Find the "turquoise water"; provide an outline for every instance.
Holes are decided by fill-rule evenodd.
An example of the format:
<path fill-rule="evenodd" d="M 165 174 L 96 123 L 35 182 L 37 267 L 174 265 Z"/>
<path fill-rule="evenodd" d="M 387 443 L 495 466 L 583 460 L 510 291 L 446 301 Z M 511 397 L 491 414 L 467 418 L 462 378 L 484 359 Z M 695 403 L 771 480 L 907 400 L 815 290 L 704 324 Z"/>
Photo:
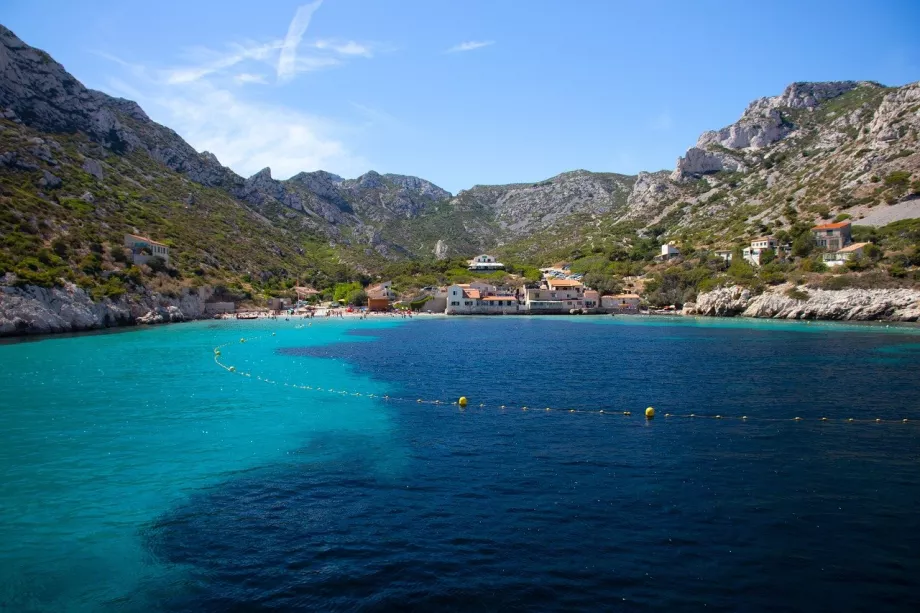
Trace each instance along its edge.
<path fill-rule="evenodd" d="M 836 604 L 901 609 L 917 597 L 918 440 L 920 343 L 916 327 L 646 318 L 435 318 L 421 321 L 209 322 L 0 345 L 0 610 L 27 611 L 294 609 L 572 609 L 628 600 L 645 609 L 677 605 L 734 610 L 743 596 L 755 608 L 773 608 L 774 585 L 788 564 L 811 588 L 786 589 L 785 605 L 802 608 L 827 589 L 838 593 Z M 499 404 L 632 410 L 633 418 L 494 410 Z M 662 411 L 751 416 L 753 422 L 663 421 Z M 472 397 L 469 410 L 368 397 L 455 399 L 461 392 Z M 648 424 L 639 415 L 648 403 L 659 405 L 659 418 Z M 212 348 L 225 343 L 220 360 L 238 371 L 233 375 L 216 366 Z M 886 423 L 844 425 L 841 420 L 879 415 Z M 360 396 L 304 390 L 284 383 L 358 392 Z M 835 420 L 825 426 L 814 421 L 823 414 Z"/>
<path fill-rule="evenodd" d="M 157 566 L 139 543 L 138 528 L 192 493 L 263 464 L 292 461 L 291 453 L 302 453 L 311 439 L 334 431 L 354 445 L 354 437 L 385 440 L 390 427 L 388 416 L 368 402 L 347 397 L 325 398 L 269 386 L 254 385 L 240 377 L 226 376 L 212 361 L 214 345 L 274 330 L 280 343 L 295 339 L 300 346 L 340 341 L 350 326 L 337 322 L 323 322 L 304 330 L 289 322 L 241 324 L 198 323 L 119 333 L 44 340 L 0 346 L 0 398 L 4 399 L 0 417 L 0 561 L 0 604 L 37 610 L 96 610 L 102 602 L 146 606 L 133 600 L 138 591 L 157 582 L 172 582 L 174 570 Z M 253 365 L 279 376 L 323 381 L 335 387 L 384 391 L 385 387 L 358 376 L 344 362 L 315 359 L 294 364 L 269 352 L 253 356 Z M 385 472 L 399 466 L 398 449 L 379 458 L 378 469 Z M 327 445 L 320 452 L 328 457 L 343 451 Z M 393 324 L 363 322 L 365 329 Z"/>

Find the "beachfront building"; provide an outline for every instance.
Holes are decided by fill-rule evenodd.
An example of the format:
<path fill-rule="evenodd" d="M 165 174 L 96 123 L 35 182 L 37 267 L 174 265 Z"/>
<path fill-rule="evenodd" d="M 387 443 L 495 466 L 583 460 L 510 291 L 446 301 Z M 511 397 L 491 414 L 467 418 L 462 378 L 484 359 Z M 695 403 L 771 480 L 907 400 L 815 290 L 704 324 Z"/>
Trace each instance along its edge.
<path fill-rule="evenodd" d="M 472 271 L 491 271 L 502 270 L 505 268 L 503 263 L 497 262 L 495 257 L 485 254 L 477 256 L 468 262 L 468 269 Z"/>
<path fill-rule="evenodd" d="M 841 222 L 818 225 L 812 228 L 812 232 L 818 248 L 823 248 L 830 252 L 836 252 L 852 243 L 851 226 L 851 222 L 847 220 Z"/>
<path fill-rule="evenodd" d="M 447 287 L 447 301 L 446 314 L 515 314 L 519 312 L 520 303 L 516 296 L 508 295 L 484 295 L 479 289 L 469 286 L 472 284 L 457 284 Z"/>
<path fill-rule="evenodd" d="M 366 290 L 366 292 L 369 296 L 372 292 L 376 295 L 381 295 L 392 301 L 396 299 L 396 294 L 392 289 L 392 281 L 386 281 L 369 286 Z"/>
<path fill-rule="evenodd" d="M 854 243 L 847 246 L 834 252 L 825 253 L 823 256 L 824 263 L 828 266 L 839 266 L 844 264 L 851 259 L 857 259 L 863 257 L 865 247 L 871 243 L 865 242 L 860 243 Z"/>
<path fill-rule="evenodd" d="M 615 312 L 622 313 L 638 313 L 641 300 L 640 296 L 636 294 L 618 294 L 616 295 L 606 295 L 601 298 L 601 304 L 602 308 Z"/>
<path fill-rule="evenodd" d="M 320 294 L 319 291 L 309 287 L 301 286 L 295 286 L 294 289 L 295 292 L 299 301 L 305 301 L 311 299 Z"/>
<path fill-rule="evenodd" d="M 524 288 L 523 311 L 532 314 L 545 313 L 568 313 L 573 310 L 586 308 L 584 296 L 585 290 L 583 284 L 576 280 L 568 279 L 546 278 L 538 288 Z"/>
<path fill-rule="evenodd" d="M 600 296 L 598 291 L 589 289 L 586 288 L 583 293 L 584 307 L 589 309 L 598 308 L 600 305 Z"/>
<path fill-rule="evenodd" d="M 761 262 L 761 255 L 768 250 L 772 250 L 775 254 L 777 246 L 777 238 L 770 236 L 763 236 L 752 240 L 749 247 L 745 247 L 742 252 L 744 259 L 752 265 L 759 266 Z"/>
<path fill-rule="evenodd" d="M 681 254 L 679 248 L 672 242 L 670 242 L 661 246 L 661 250 L 660 259 L 664 260 L 668 260 L 676 257 L 680 257 Z"/>
<path fill-rule="evenodd" d="M 169 264 L 169 247 L 162 243 L 141 236 L 130 234 L 126 234 L 124 243 L 127 248 L 131 250 L 133 263 L 138 265 L 147 263 L 152 257 L 159 257 Z"/>

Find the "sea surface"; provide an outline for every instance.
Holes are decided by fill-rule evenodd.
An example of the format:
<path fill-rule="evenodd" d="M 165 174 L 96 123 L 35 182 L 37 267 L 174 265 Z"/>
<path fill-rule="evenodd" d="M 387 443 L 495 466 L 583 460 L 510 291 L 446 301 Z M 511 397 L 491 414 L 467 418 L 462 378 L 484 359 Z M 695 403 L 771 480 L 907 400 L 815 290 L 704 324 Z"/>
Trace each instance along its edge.
<path fill-rule="evenodd" d="M 629 317 L 463 318 L 206 322 L 0 345 L 0 612 L 15 611 L 648 611 L 920 611 L 920 330 L 915 327 Z M 654 420 L 643 417 L 646 406 L 656 407 Z"/>

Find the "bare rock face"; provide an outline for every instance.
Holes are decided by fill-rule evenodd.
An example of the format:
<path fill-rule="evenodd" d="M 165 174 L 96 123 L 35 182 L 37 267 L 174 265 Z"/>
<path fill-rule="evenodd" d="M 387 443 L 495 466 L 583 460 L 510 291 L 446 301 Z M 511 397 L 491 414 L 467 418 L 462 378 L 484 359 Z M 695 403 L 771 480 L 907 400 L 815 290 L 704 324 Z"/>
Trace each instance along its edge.
<path fill-rule="evenodd" d="M 38 181 L 40 186 L 50 189 L 56 189 L 60 187 L 63 183 L 61 179 L 50 172 L 44 169 L 42 178 Z"/>
<path fill-rule="evenodd" d="M 807 289 L 808 299 L 800 300 L 787 296 L 784 291 L 792 286 L 782 285 L 754 297 L 748 290 L 737 287 L 721 288 L 699 295 L 695 306 L 685 313 L 715 316 L 730 316 L 739 315 L 758 318 L 842 320 L 860 321 L 879 320 L 912 322 L 920 320 L 920 291 L 909 289 L 851 289 L 831 291 L 816 289 Z"/>
<path fill-rule="evenodd" d="M 743 163 L 731 156 L 721 152 L 711 152 L 696 147 L 688 149 L 685 156 L 678 158 L 677 165 L 671 176 L 671 180 L 678 181 L 692 177 L 697 178 L 703 175 L 725 170 L 736 171 L 744 171 L 745 167 Z"/>
<path fill-rule="evenodd" d="M 199 288 L 197 292 L 185 291 L 178 299 L 143 290 L 138 293 L 127 294 L 116 300 L 104 299 L 95 303 L 83 289 L 69 282 L 60 287 L 44 288 L 34 286 L 18 287 L 0 284 L 0 337 L 28 334 L 41 334 L 80 331 L 140 323 L 156 323 L 192 320 L 203 317 L 205 313 L 205 301 L 211 296 L 211 289 Z"/>
<path fill-rule="evenodd" d="M 446 243 L 441 239 L 439 239 L 436 244 L 433 251 L 436 259 L 441 260 L 447 259 L 449 251 Z"/>
<path fill-rule="evenodd" d="M 886 95 L 869 126 L 870 133 L 879 145 L 887 147 L 910 135 L 915 139 L 920 130 L 920 82 L 902 87 Z"/>

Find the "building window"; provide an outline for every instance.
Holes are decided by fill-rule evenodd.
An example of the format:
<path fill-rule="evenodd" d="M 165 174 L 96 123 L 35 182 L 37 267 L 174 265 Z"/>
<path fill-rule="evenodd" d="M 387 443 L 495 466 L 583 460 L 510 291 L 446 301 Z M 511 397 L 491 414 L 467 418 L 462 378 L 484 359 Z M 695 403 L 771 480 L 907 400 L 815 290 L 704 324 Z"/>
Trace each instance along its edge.
<path fill-rule="evenodd" d="M 457 301 L 452 301 L 451 304 L 451 306 L 459 306 L 459 302 Z"/>
<path fill-rule="evenodd" d="M 472 302 L 470 301 L 465 301 L 464 304 L 466 306 L 471 306 Z"/>

